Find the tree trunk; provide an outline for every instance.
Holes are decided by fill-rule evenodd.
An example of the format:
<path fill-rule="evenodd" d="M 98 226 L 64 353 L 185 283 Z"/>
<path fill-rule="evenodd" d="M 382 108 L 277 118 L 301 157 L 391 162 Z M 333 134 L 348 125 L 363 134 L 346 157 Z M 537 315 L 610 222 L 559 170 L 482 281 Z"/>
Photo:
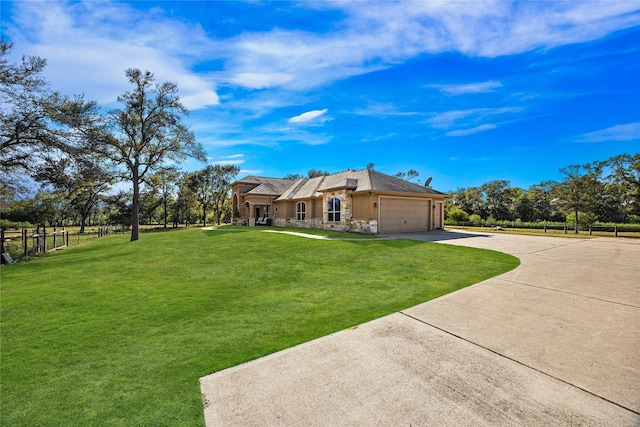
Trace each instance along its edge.
<path fill-rule="evenodd" d="M 168 228 L 167 227 L 167 198 L 165 194 L 163 197 L 163 211 L 164 225 L 164 229 Z"/>
<path fill-rule="evenodd" d="M 86 216 L 84 212 L 82 213 L 81 214 L 81 226 L 79 232 L 79 233 L 83 233 L 85 232 Z"/>
<path fill-rule="evenodd" d="M 139 195 L 140 191 L 139 184 L 140 184 L 137 176 L 134 176 L 132 181 L 133 185 L 132 211 L 131 224 L 131 236 L 130 241 L 137 241 L 139 237 Z"/>
<path fill-rule="evenodd" d="M 579 211 L 577 206 L 576 205 L 575 212 L 575 220 L 574 222 L 575 234 L 577 234 L 579 233 L 578 228 L 578 217 Z"/>

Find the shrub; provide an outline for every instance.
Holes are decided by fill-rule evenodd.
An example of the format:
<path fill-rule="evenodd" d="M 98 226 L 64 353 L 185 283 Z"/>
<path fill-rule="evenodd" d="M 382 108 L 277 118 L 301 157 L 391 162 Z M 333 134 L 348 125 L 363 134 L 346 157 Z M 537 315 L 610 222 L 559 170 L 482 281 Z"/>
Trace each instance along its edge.
<path fill-rule="evenodd" d="M 469 216 L 469 221 L 475 226 L 482 226 L 483 224 L 482 218 L 477 214 L 473 214 Z"/>
<path fill-rule="evenodd" d="M 469 216 L 468 213 L 461 209 L 457 208 L 450 210 L 449 213 L 449 218 L 459 224 L 459 223 L 464 222 L 469 220 Z"/>
<path fill-rule="evenodd" d="M 33 228 L 32 224 L 28 222 L 24 222 L 12 221 L 3 219 L 1 220 L 0 221 L 0 229 L 5 230 L 14 229 L 29 228 Z"/>

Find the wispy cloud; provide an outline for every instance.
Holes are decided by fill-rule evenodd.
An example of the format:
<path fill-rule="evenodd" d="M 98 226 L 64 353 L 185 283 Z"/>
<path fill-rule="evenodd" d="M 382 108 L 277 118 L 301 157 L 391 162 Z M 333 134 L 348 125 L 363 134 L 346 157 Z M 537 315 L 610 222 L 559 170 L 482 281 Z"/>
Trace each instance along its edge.
<path fill-rule="evenodd" d="M 210 160 L 210 164 L 225 165 L 240 165 L 245 163 L 244 154 L 233 154 L 235 155 L 225 156 L 217 159 L 215 158 Z"/>
<path fill-rule="evenodd" d="M 391 103 L 383 103 L 370 101 L 367 105 L 348 112 L 349 113 L 357 115 L 366 116 L 387 117 L 394 116 L 413 116 L 421 114 L 421 113 L 413 111 L 404 111 L 397 106 Z"/>
<path fill-rule="evenodd" d="M 519 107 L 503 107 L 499 108 L 480 108 L 464 110 L 456 110 L 439 113 L 435 115 L 426 122 L 437 129 L 445 129 L 453 127 L 467 127 L 475 124 L 479 127 L 478 123 L 486 119 L 501 115 L 519 112 L 523 109 Z M 483 128 L 478 131 L 486 130 L 489 128 Z"/>
<path fill-rule="evenodd" d="M 495 129 L 497 126 L 494 124 L 484 124 L 469 129 L 465 129 L 452 131 L 446 133 L 447 136 L 455 137 L 471 135 L 489 130 Z"/>
<path fill-rule="evenodd" d="M 439 90 L 446 94 L 454 96 L 467 94 L 471 94 L 491 92 L 503 86 L 500 82 L 494 81 L 489 81 L 485 82 L 464 84 L 438 84 L 426 85 L 425 87 Z"/>
<path fill-rule="evenodd" d="M 289 123 L 301 124 L 305 123 L 322 121 L 322 120 L 326 120 L 326 117 L 323 117 L 328 111 L 328 109 L 324 109 L 320 110 L 314 110 L 303 113 L 297 116 L 292 117 L 288 119 Z M 315 120 L 321 117 L 323 118 L 320 120 Z"/>
<path fill-rule="evenodd" d="M 158 79 L 178 82 L 183 101 L 189 109 L 196 109 L 220 103 L 215 85 L 228 85 L 252 89 L 281 88 L 294 91 L 322 86 L 338 80 L 379 70 L 424 53 L 459 52 L 467 55 L 493 57 L 594 40 L 610 33 L 640 24 L 638 2 L 599 2 L 596 14 L 592 2 L 512 2 L 495 0 L 479 2 L 429 2 L 421 1 L 381 2 L 372 7 L 370 2 L 301 2 L 294 7 L 339 11 L 342 17 L 324 34 L 295 29 L 276 28 L 270 31 L 245 31 L 229 37 L 215 37 L 199 24 L 173 18 L 160 7 L 145 10 L 132 7 L 123 2 L 45 2 L 31 1 L 14 3 L 15 17 L 13 23 L 5 26 L 7 33 L 23 47 L 23 52 L 42 56 L 50 60 L 47 72 L 53 81 L 68 93 L 86 92 L 87 96 L 108 104 L 127 87 L 123 71 L 129 67 L 147 68 L 155 72 Z M 498 88 L 498 81 L 439 88 L 449 94 L 477 93 Z M 218 67 L 205 73 L 193 71 L 199 64 L 217 61 Z"/>
<path fill-rule="evenodd" d="M 129 89 L 124 72 L 127 68 L 147 69 L 153 71 L 157 81 L 177 82 L 182 103 L 190 110 L 218 104 L 219 100 L 213 80 L 207 76 L 192 72 L 189 68 L 203 51 L 210 51 L 211 42 L 198 24 L 190 24 L 167 17 L 157 9 L 145 14 L 125 4 L 110 2 L 44 2 L 30 1 L 16 4 L 13 24 L 7 26 L 7 32 L 16 44 L 17 51 L 46 58 L 48 62 L 45 72 L 54 85 L 54 89 L 69 93 L 85 93 L 87 97 L 105 104 L 113 103 L 118 95 Z"/>
<path fill-rule="evenodd" d="M 610 141 L 625 141 L 640 140 L 640 122 L 634 122 L 632 123 L 616 125 L 608 128 L 592 132 L 586 133 L 577 137 L 574 141 L 582 143 L 594 143 Z"/>

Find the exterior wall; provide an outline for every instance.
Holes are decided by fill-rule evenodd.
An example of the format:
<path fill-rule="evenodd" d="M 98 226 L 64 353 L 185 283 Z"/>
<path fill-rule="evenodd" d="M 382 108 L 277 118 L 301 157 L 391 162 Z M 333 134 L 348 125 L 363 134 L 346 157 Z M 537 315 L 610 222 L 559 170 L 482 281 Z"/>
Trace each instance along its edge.
<path fill-rule="evenodd" d="M 444 227 L 444 196 L 424 197 L 395 196 L 391 194 L 376 194 L 372 192 L 354 194 L 351 190 L 343 189 L 338 189 L 326 192 L 320 197 L 302 200 L 281 200 L 276 203 L 272 200 L 277 196 L 269 195 L 241 194 L 252 189 L 256 185 L 248 184 L 239 184 L 232 188 L 232 197 L 233 209 L 232 224 L 256 226 L 256 207 L 260 207 L 260 217 L 264 215 L 266 206 L 268 210 L 268 218 L 272 219 L 272 225 L 286 227 L 311 228 L 371 234 L 377 234 L 386 230 L 380 220 L 381 208 L 381 200 L 388 199 L 405 199 L 409 202 L 424 201 L 425 205 L 425 231 Z M 340 199 L 340 221 L 328 222 L 328 201 L 334 197 Z M 306 203 L 306 220 L 297 220 L 297 203 L 302 201 Z M 416 203 L 408 203 L 407 207 L 399 210 L 402 215 L 408 215 L 415 207 Z"/>
<path fill-rule="evenodd" d="M 253 226 L 256 222 L 256 207 L 260 208 L 260 218 L 268 211 L 268 218 L 273 217 L 275 207 L 273 201 L 273 196 L 269 195 L 251 195 L 242 196 L 243 193 L 252 189 L 256 185 L 244 184 L 240 184 L 232 187 L 232 219 L 231 223 L 234 225 L 246 225 Z"/>

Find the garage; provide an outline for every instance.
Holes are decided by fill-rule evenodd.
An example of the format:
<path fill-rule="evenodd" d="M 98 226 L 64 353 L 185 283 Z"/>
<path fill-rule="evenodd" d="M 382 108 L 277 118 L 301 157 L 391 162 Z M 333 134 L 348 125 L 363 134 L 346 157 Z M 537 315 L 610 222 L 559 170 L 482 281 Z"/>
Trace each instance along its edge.
<path fill-rule="evenodd" d="M 379 232 L 384 233 L 395 233 L 418 232 L 428 231 L 430 220 L 429 215 L 431 208 L 431 200 L 425 199 L 394 197 L 380 197 L 379 202 Z"/>

